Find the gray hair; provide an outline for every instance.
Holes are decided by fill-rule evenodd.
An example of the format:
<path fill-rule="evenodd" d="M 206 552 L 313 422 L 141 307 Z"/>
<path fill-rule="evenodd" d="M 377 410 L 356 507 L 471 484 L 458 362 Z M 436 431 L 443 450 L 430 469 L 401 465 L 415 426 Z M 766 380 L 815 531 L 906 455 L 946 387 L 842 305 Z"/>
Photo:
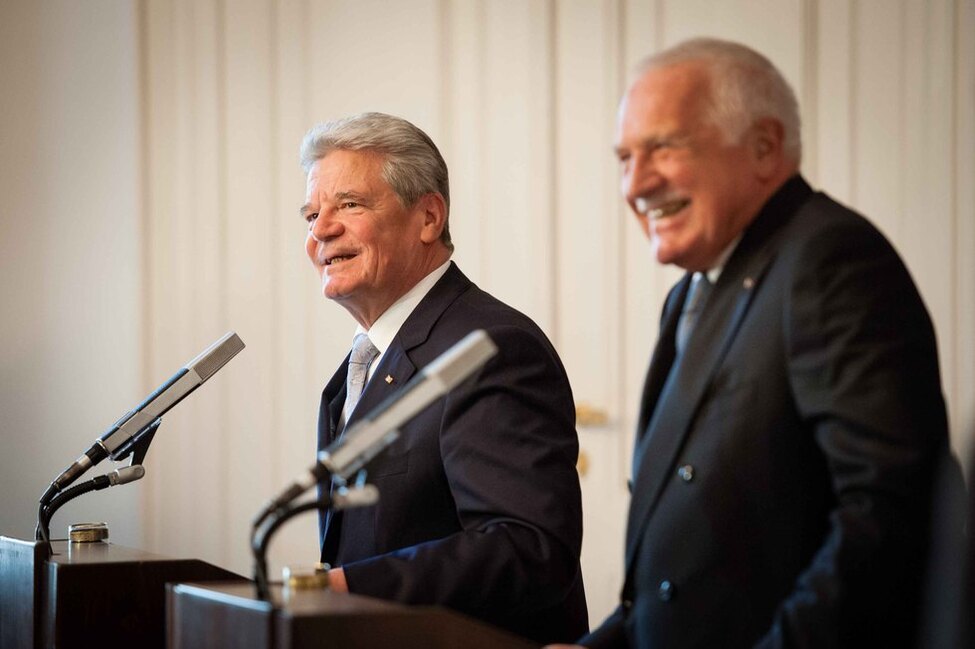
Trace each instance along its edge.
<path fill-rule="evenodd" d="M 736 143 L 757 120 L 771 117 L 781 122 L 784 130 L 783 152 L 798 165 L 802 155 L 799 109 L 794 92 L 777 68 L 763 55 L 741 44 L 712 38 L 696 38 L 683 42 L 644 59 L 636 70 L 641 74 L 651 70 L 683 63 L 695 62 L 703 64 L 708 72 L 711 90 L 707 115 L 711 122 L 722 130 L 726 138 Z"/>
<path fill-rule="evenodd" d="M 404 207 L 412 207 L 423 196 L 429 193 L 439 193 L 443 196 L 447 215 L 449 215 L 449 187 L 447 166 L 435 144 L 424 132 L 406 120 L 382 113 L 369 112 L 315 125 L 305 136 L 301 145 L 300 162 L 306 175 L 315 163 L 335 150 L 375 151 L 384 157 L 382 177 L 390 186 Z M 440 240 L 449 250 L 453 250 L 446 217 Z"/>

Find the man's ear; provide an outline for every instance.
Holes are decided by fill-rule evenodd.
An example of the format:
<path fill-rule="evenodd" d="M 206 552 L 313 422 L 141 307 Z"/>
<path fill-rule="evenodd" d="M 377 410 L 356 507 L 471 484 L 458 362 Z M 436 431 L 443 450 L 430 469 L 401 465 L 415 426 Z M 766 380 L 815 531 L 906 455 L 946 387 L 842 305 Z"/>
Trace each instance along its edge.
<path fill-rule="evenodd" d="M 445 200 L 441 194 L 436 192 L 431 192 L 418 199 L 416 209 L 422 213 L 423 223 L 420 240 L 424 243 L 433 243 L 439 240 L 446 223 L 447 213 Z"/>
<path fill-rule="evenodd" d="M 784 142 L 784 128 L 780 121 L 772 118 L 764 118 L 757 121 L 752 127 L 749 134 L 749 141 L 750 151 L 756 164 L 756 168 L 760 179 L 766 180 L 774 176 L 778 172 L 784 156 L 783 150 Z"/>

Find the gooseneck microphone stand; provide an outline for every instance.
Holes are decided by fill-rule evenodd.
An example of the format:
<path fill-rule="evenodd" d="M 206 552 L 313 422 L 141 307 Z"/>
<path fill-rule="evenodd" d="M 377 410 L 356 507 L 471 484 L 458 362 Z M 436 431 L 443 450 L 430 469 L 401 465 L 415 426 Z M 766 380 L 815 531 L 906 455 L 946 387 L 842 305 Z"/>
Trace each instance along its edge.
<path fill-rule="evenodd" d="M 360 471 L 354 485 L 350 488 L 342 486 L 337 488 L 334 498 L 324 488 L 321 497 L 293 505 L 288 503 L 262 511 L 254 520 L 251 539 L 251 548 L 253 556 L 253 572 L 258 598 L 270 601 L 270 592 L 266 557 L 271 538 L 283 524 L 292 518 L 307 511 L 341 510 L 372 505 L 378 501 L 380 491 L 373 485 L 365 484 L 365 471 Z"/>
<path fill-rule="evenodd" d="M 161 423 L 161 418 L 158 418 L 139 435 L 133 441 L 130 448 L 131 462 L 128 466 L 92 479 L 59 492 L 53 492 L 49 489 L 41 498 L 39 503 L 37 524 L 35 530 L 35 540 L 50 545 L 50 521 L 55 512 L 68 502 L 86 493 L 139 480 L 146 474 L 142 465 L 153 438 Z"/>
<path fill-rule="evenodd" d="M 285 506 L 272 513 L 264 522 L 252 530 L 251 547 L 254 559 L 253 564 L 253 571 L 258 597 L 263 600 L 270 600 L 269 582 L 267 572 L 267 551 L 271 538 L 280 527 L 287 521 L 297 515 L 307 511 L 329 510 L 332 504 L 332 500 L 328 494 L 324 494 L 321 498 L 291 506 Z"/>

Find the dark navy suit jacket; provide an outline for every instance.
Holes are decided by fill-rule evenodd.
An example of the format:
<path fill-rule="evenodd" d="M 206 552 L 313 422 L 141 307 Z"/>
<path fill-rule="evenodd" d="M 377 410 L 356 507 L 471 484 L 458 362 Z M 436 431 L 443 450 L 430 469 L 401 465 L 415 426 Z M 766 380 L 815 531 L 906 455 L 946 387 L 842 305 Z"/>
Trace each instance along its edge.
<path fill-rule="evenodd" d="M 912 280 L 893 248 L 869 222 L 809 187 L 798 175 L 778 190 L 747 229 L 708 298 L 682 359 L 675 364 L 674 335 L 689 283 L 688 275 L 669 294 L 643 394 L 625 552 L 625 581 L 618 610 L 583 643 L 592 647 L 913 647 L 929 525 L 929 509 L 935 467 L 947 448 L 947 426 L 933 328 Z"/>
<path fill-rule="evenodd" d="M 368 481 L 380 488 L 380 501 L 375 507 L 344 511 L 322 522 L 322 560 L 343 567 L 351 592 L 413 604 L 444 605 L 541 642 L 572 640 L 588 629 L 587 612 L 579 562 L 582 534 L 581 494 L 575 465 L 578 453 L 573 399 L 564 369 L 550 342 L 531 320 L 477 288 L 453 264 L 409 316 L 380 361 L 351 418 L 349 426 L 402 387 L 418 371 L 474 329 L 485 329 L 500 350 L 482 369 L 403 427 L 397 441 L 368 465 Z M 336 424 L 345 396 L 346 363 L 342 364 L 323 392 L 319 424 L 319 448 L 334 440 Z"/>

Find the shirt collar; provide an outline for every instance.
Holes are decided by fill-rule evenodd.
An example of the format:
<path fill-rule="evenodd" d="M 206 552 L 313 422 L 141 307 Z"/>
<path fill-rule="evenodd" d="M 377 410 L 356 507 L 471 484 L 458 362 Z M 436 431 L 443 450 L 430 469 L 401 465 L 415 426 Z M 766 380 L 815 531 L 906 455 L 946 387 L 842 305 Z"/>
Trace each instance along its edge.
<path fill-rule="evenodd" d="M 373 344 L 380 352 L 380 356 L 384 354 L 401 327 L 419 303 L 446 272 L 451 264 L 449 260 L 432 271 L 395 302 L 376 320 L 367 332 L 360 324 L 356 330 L 355 334 L 366 333 Z"/>
<path fill-rule="evenodd" d="M 721 253 L 713 266 L 704 272 L 711 285 L 716 284 L 728 260 L 742 238 L 742 234 L 738 234 Z"/>

